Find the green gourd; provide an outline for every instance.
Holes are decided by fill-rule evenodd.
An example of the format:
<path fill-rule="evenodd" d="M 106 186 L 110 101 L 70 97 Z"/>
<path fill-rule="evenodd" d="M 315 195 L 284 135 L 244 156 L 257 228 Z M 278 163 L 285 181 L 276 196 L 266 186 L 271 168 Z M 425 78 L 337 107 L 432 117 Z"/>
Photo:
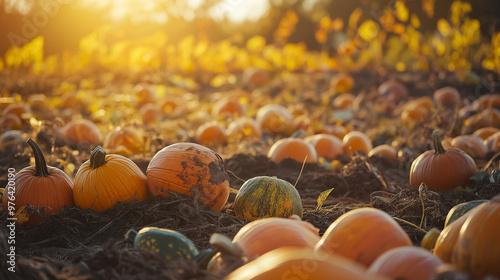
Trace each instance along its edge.
<path fill-rule="evenodd" d="M 445 227 L 452 223 L 454 221 L 461 217 L 461 216 L 475 207 L 485 202 L 488 202 L 488 200 L 476 200 L 472 201 L 466 202 L 456 205 L 449 211 L 445 221 Z"/>

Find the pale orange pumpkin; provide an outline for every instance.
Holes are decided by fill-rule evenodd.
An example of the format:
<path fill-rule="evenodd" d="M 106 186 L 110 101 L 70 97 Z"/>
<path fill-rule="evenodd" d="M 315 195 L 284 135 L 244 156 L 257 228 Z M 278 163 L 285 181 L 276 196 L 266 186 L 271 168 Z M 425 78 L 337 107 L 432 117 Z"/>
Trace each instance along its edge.
<path fill-rule="evenodd" d="M 230 97 L 225 97 L 216 101 L 213 106 L 211 112 L 213 116 L 221 116 L 228 115 L 234 118 L 235 117 L 241 116 L 245 114 L 246 110 L 245 106 L 241 103 L 236 98 Z"/>
<path fill-rule="evenodd" d="M 489 107 L 467 118 L 463 123 L 464 124 L 463 131 L 464 134 L 472 133 L 472 132 L 484 127 L 500 127 L 500 111 L 497 109 Z"/>
<path fill-rule="evenodd" d="M 21 119 L 25 119 L 29 117 L 32 113 L 31 109 L 30 108 L 27 104 L 21 103 L 16 103 L 14 104 L 8 105 L 2 112 L 4 116 L 8 115 L 10 114 L 15 115 Z"/>
<path fill-rule="evenodd" d="M 358 151 L 362 151 L 366 153 L 367 154 L 373 147 L 371 140 L 370 140 L 366 134 L 360 131 L 349 131 L 343 138 L 342 142 L 343 142 L 345 154 L 349 155 L 350 156 L 354 155 L 354 153 Z"/>
<path fill-rule="evenodd" d="M 271 76 L 269 72 L 263 69 L 251 67 L 244 70 L 242 74 L 241 79 L 243 84 L 252 87 L 256 87 L 264 85 L 270 82 L 271 78 Z"/>
<path fill-rule="evenodd" d="M 294 119 L 292 114 L 284 107 L 280 105 L 276 104 L 268 104 L 259 109 L 256 116 L 256 121 L 260 126 L 263 132 L 278 133 L 289 133 L 293 132 L 294 128 L 294 124 L 293 123 Z"/>
<path fill-rule="evenodd" d="M 483 127 L 473 132 L 473 134 L 482 139 L 483 140 L 485 140 L 490 136 L 500 131 L 500 129 L 495 127 Z"/>
<path fill-rule="evenodd" d="M 229 123 L 226 133 L 229 140 L 252 139 L 258 139 L 262 136 L 262 132 L 260 126 L 255 120 L 251 118 L 244 117 L 235 120 Z"/>
<path fill-rule="evenodd" d="M 333 101 L 333 106 L 336 108 L 341 108 L 343 109 L 352 108 L 352 107 L 355 97 L 353 94 L 349 93 L 342 93 L 335 97 Z"/>
<path fill-rule="evenodd" d="M 437 106 L 442 107 L 460 106 L 462 102 L 461 101 L 461 97 L 457 89 L 453 87 L 449 86 L 438 89 L 434 92 L 433 97 L 434 100 L 437 105 Z"/>
<path fill-rule="evenodd" d="M 368 272 L 375 274 L 383 275 L 393 279 L 417 280 L 430 279 L 436 275 L 438 267 L 443 264 L 442 260 L 425 249 L 411 246 L 405 246 L 392 249 L 387 251 L 378 257 L 369 267 Z"/>
<path fill-rule="evenodd" d="M 196 130 L 195 135 L 196 140 L 201 144 L 208 146 L 212 146 L 219 145 L 225 143 L 227 138 L 226 131 L 225 127 L 217 122 L 209 122 L 202 125 Z"/>
<path fill-rule="evenodd" d="M 306 137 L 304 140 L 309 143 L 314 147 L 316 151 L 318 156 L 324 157 L 328 159 L 334 159 L 339 155 L 344 154 L 344 149 L 342 141 L 338 137 L 328 134 L 318 134 Z"/>
<path fill-rule="evenodd" d="M 135 93 L 137 102 L 136 105 L 137 107 L 141 107 L 147 104 L 156 102 L 158 98 L 156 94 L 151 88 L 151 86 L 143 85 L 137 85 L 135 89 Z"/>
<path fill-rule="evenodd" d="M 467 181 L 469 177 L 476 173 L 477 167 L 474 160 L 462 150 L 455 148 L 443 149 L 439 135 L 439 131 L 435 130 L 433 134 L 433 138 L 434 150 L 430 150 L 423 153 L 415 159 L 412 163 L 410 171 L 410 185 L 414 188 L 419 188 L 421 183 L 425 183 L 429 189 L 437 191 L 445 191 L 454 189 L 459 185 Z"/>
<path fill-rule="evenodd" d="M 500 145 L 500 132 L 496 132 L 488 137 L 489 138 L 485 139 L 483 143 L 484 143 L 488 152 L 493 152 L 495 153 L 499 151 Z"/>
<path fill-rule="evenodd" d="M 492 93 L 494 94 L 486 94 L 481 96 L 472 102 L 471 107 L 472 109 L 476 111 L 480 111 L 484 110 L 488 108 L 500 108 L 500 94 L 496 93 Z"/>
<path fill-rule="evenodd" d="M 366 266 L 370 266 L 380 255 L 389 250 L 397 247 L 408 246 L 412 246 L 411 240 L 407 234 L 391 216 L 385 212 L 381 210 L 373 208 L 359 208 L 350 211 L 342 215 L 330 225 L 316 246 L 316 250 L 330 254 L 338 254 L 360 263 Z"/>
<path fill-rule="evenodd" d="M 239 230 L 233 239 L 233 242 L 241 247 L 248 258 L 252 260 L 268 252 L 278 248 L 291 246 L 298 247 L 314 248 L 315 244 L 320 240 L 319 234 L 319 230 L 311 224 L 300 219 L 296 214 L 288 218 L 266 218 L 253 221 L 247 224 Z M 275 233 L 280 232 L 280 234 Z"/>
<path fill-rule="evenodd" d="M 396 149 L 390 145 L 386 144 L 382 144 L 371 149 L 368 154 L 369 157 L 376 156 L 380 156 L 385 157 L 391 160 L 396 161 L 398 160 L 398 157 Z"/>
<path fill-rule="evenodd" d="M 140 108 L 139 113 L 142 119 L 145 124 L 150 124 L 155 123 L 160 119 L 161 115 L 160 109 L 158 105 L 156 104 L 150 103 L 146 103 Z"/>
<path fill-rule="evenodd" d="M 473 135 L 460 135 L 456 137 L 451 140 L 451 146 L 459 149 L 465 152 L 469 155 L 474 158 L 481 158 L 485 156 L 488 150 L 482 139 L 472 134 Z"/>
<path fill-rule="evenodd" d="M 62 128 L 62 134 L 67 143 L 71 145 L 76 145 L 84 143 L 94 144 L 93 145 L 101 143 L 102 134 L 96 124 L 89 120 L 83 119 L 80 120 L 75 120 L 68 123 Z"/>
<path fill-rule="evenodd" d="M 2 116 L 0 119 L 0 128 L 17 129 L 21 128 L 23 123 L 21 119 L 15 114 L 9 114 Z"/>
<path fill-rule="evenodd" d="M 268 158 L 275 162 L 281 162 L 283 159 L 288 158 L 294 159 L 296 161 L 300 162 L 313 163 L 317 161 L 317 153 L 314 147 L 303 139 L 295 138 L 285 138 L 277 141 L 272 145 L 268 153 Z"/>
<path fill-rule="evenodd" d="M 112 152 L 117 153 L 123 155 L 129 155 L 141 151 L 144 147 L 144 136 L 141 130 L 135 127 L 131 126 L 124 127 L 118 127 L 112 132 L 107 136 L 104 142 L 104 147 Z"/>

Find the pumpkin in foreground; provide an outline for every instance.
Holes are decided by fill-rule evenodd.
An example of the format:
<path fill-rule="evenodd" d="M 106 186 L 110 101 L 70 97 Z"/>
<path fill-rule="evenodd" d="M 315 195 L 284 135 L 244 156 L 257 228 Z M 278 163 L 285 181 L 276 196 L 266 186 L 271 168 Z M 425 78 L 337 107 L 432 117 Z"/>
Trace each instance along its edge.
<path fill-rule="evenodd" d="M 139 249 L 150 250 L 156 253 L 167 261 L 189 260 L 195 257 L 199 253 L 193 242 L 184 235 L 183 234 L 173 230 L 154 227 L 145 227 L 137 232 L 134 230 L 130 230 L 127 234 L 128 238 L 133 239 L 134 248 Z"/>
<path fill-rule="evenodd" d="M 20 209 L 23 206 L 29 204 L 36 208 L 42 208 L 46 214 L 58 212 L 64 206 L 70 207 L 74 205 L 73 200 L 73 183 L 69 176 L 61 170 L 55 167 L 48 166 L 44 155 L 41 149 L 35 141 L 31 138 L 26 141 L 33 150 L 35 161 L 35 166 L 25 167 L 16 174 L 14 181 L 8 181 L 14 183 L 12 187 L 9 182 L 6 187 L 2 199 L 2 203 L 4 211 L 8 211 L 9 207 L 9 202 L 12 202 L 16 209 Z M 42 217 L 32 217 L 26 224 L 27 225 L 40 221 Z M 14 198 L 13 202 L 10 198 Z"/>
<path fill-rule="evenodd" d="M 328 255 L 319 253 L 310 248 L 283 247 L 271 251 L 248 263 L 235 270 L 224 279 L 227 280 L 246 280 L 295 279 L 334 280 L 364 280 L 368 279 L 377 280 L 389 279 L 382 276 L 368 273 L 365 267 L 339 255 Z"/>
<path fill-rule="evenodd" d="M 412 162 L 409 179 L 410 185 L 414 188 L 419 188 L 421 183 L 425 183 L 429 189 L 436 191 L 446 191 L 454 189 L 468 180 L 468 178 L 477 172 L 477 168 L 476 164 L 472 158 L 460 149 L 455 148 L 443 149 L 439 135 L 439 131 L 433 131 L 433 138 L 434 150 L 430 150 L 425 152 L 419 156 Z"/>
<path fill-rule="evenodd" d="M 293 215 L 297 215 L 302 218 L 303 208 L 301 198 L 298 192 L 294 186 L 288 182 L 277 177 L 257 176 L 246 181 L 240 188 L 235 198 L 234 205 L 234 209 L 236 216 L 252 221 L 260 218 L 277 217 L 287 218 Z"/>
<path fill-rule="evenodd" d="M 166 147 L 156 153 L 150 162 L 147 168 L 147 176 L 148 186 L 151 193 L 156 196 L 169 197 L 171 192 L 197 197 L 199 203 L 207 205 L 214 211 L 220 211 L 226 203 L 229 196 L 229 179 L 224 167 L 224 163 L 220 156 L 212 150 L 201 145 L 193 143 L 177 143 Z"/>
<path fill-rule="evenodd" d="M 96 211 L 102 211 L 112 207 L 121 201 L 144 200 L 147 196 L 147 180 L 145 175 L 133 161 L 123 156 L 114 154 L 106 154 L 106 152 L 101 146 L 97 146 L 93 151 L 89 160 L 88 160 L 81 165 L 75 177 L 73 194 L 75 205 L 83 209 L 90 208 Z"/>
<path fill-rule="evenodd" d="M 483 203 L 488 202 L 488 200 L 475 200 L 473 201 L 465 202 L 454 206 L 448 213 L 445 222 L 445 227 L 446 227 L 472 209 Z"/>
<path fill-rule="evenodd" d="M 408 235 L 394 219 L 388 214 L 381 210 L 373 208 L 359 208 L 350 211 L 342 215 L 330 225 L 316 246 L 316 250 L 323 253 L 334 254 L 338 254 L 353 260 L 368 267 L 378 256 L 391 249 L 404 246 L 412 246 L 412 242 Z"/>

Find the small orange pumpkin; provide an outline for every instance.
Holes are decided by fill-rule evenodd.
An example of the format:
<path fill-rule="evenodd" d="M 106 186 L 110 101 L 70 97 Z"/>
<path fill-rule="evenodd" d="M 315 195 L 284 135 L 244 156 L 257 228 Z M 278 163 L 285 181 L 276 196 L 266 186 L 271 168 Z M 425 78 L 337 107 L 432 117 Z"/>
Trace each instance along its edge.
<path fill-rule="evenodd" d="M 267 71 L 263 69 L 251 67 L 251 68 L 244 69 L 246 70 L 242 73 L 242 75 L 241 79 L 243 84 L 252 87 L 256 87 L 264 85 L 270 82 L 271 78 L 271 76 L 268 71 Z"/>
<path fill-rule="evenodd" d="M 15 115 L 21 119 L 25 119 L 29 117 L 32 113 L 31 109 L 30 108 L 27 104 L 21 103 L 17 103 L 9 105 L 2 112 L 4 116 L 10 114 Z"/>
<path fill-rule="evenodd" d="M 220 211 L 226 203 L 229 196 L 229 179 L 224 167 L 224 163 L 218 154 L 210 149 L 195 143 L 176 143 L 159 150 L 151 160 L 147 168 L 147 177 L 149 190 L 153 195 L 166 197 L 170 196 L 170 191 L 192 196 L 196 196 L 199 202 L 208 206 L 215 211 Z"/>
<path fill-rule="evenodd" d="M 288 246 L 314 248 L 315 244 L 320 240 L 319 234 L 319 230 L 311 224 L 301 220 L 299 216 L 294 215 L 289 218 L 268 218 L 256 220 L 249 223 L 240 229 L 233 239 L 233 242 L 241 247 L 248 258 L 252 260 L 266 253 L 275 249 Z M 275 233 L 280 232 L 280 234 Z"/>
<path fill-rule="evenodd" d="M 140 108 L 139 113 L 142 119 L 145 124 L 150 124 L 155 123 L 160 119 L 161 115 L 160 109 L 158 105 L 156 104 L 150 103 L 146 103 L 148 104 L 145 104 Z"/>
<path fill-rule="evenodd" d="M 344 73 L 338 73 L 331 78 L 330 83 L 330 89 L 332 89 L 334 93 L 343 93 L 350 92 L 353 90 L 354 86 L 354 80 L 352 76 L 348 74 Z"/>
<path fill-rule="evenodd" d="M 345 154 L 352 156 L 357 151 L 362 151 L 366 153 L 370 153 L 369 152 L 373 147 L 371 141 L 366 134 L 360 131 L 351 131 L 344 136 L 342 142 L 343 142 Z"/>
<path fill-rule="evenodd" d="M 405 246 L 389 250 L 378 257 L 369 267 L 368 272 L 375 274 L 383 275 L 393 279 L 417 280 L 430 279 L 437 274 L 437 269 L 440 265 L 444 264 L 442 260 L 425 249 L 411 246 Z"/>
<path fill-rule="evenodd" d="M 463 123 L 464 124 L 463 131 L 464 134 L 471 133 L 474 131 L 484 127 L 500 127 L 500 110 L 490 107 L 467 118 Z"/>
<path fill-rule="evenodd" d="M 472 134 L 473 135 L 460 135 L 452 139 L 451 144 L 452 147 L 457 148 L 465 152 L 469 155 L 474 158 L 481 158 L 485 156 L 488 150 L 482 139 Z"/>
<path fill-rule="evenodd" d="M 500 131 L 500 129 L 499 129 L 495 127 L 483 127 L 473 132 L 473 135 L 475 135 L 480 138 L 484 141 L 485 140 L 490 136 Z"/>
<path fill-rule="evenodd" d="M 230 140 L 251 139 L 258 139 L 262 136 L 262 132 L 257 122 L 253 119 L 244 117 L 245 118 L 240 118 L 230 122 L 226 131 L 228 139 Z"/>
<path fill-rule="evenodd" d="M 278 133 L 290 133 L 294 131 L 293 123 L 294 119 L 292 114 L 284 107 L 280 105 L 276 104 L 269 104 L 264 106 L 257 112 L 256 119 L 257 122 L 260 126 L 263 132 Z"/>
<path fill-rule="evenodd" d="M 220 99 L 215 102 L 212 108 L 211 112 L 213 116 L 221 116 L 228 115 L 232 117 L 236 117 L 244 115 L 246 110 L 245 106 L 242 104 L 236 99 L 232 97 L 226 97 Z"/>
<path fill-rule="evenodd" d="M 136 87 L 135 92 L 136 97 L 137 101 L 136 105 L 138 108 L 150 103 L 154 103 L 156 102 L 158 98 L 156 94 L 151 88 L 150 86 L 141 86 L 141 85 Z"/>
<path fill-rule="evenodd" d="M 411 240 L 407 234 L 391 216 L 385 212 L 381 210 L 373 208 L 359 208 L 350 211 L 342 215 L 330 225 L 316 246 L 317 251 L 332 254 L 338 254 L 360 263 L 366 266 L 370 266 L 380 255 L 389 250 L 397 247 L 406 246 L 412 246 Z"/>
<path fill-rule="evenodd" d="M 500 132 L 496 132 L 490 136 L 483 142 L 485 145 L 488 152 L 492 152 L 496 153 L 500 148 Z"/>
<path fill-rule="evenodd" d="M 303 139 L 295 138 L 285 138 L 277 141 L 272 145 L 268 153 L 268 158 L 275 162 L 281 162 L 283 159 L 288 158 L 294 159 L 296 161 L 301 162 L 312 163 L 317 162 L 317 153 L 314 147 Z"/>
<path fill-rule="evenodd" d="M 371 149 L 368 154 L 369 157 L 376 156 L 380 156 L 385 157 L 391 160 L 396 161 L 398 160 L 398 157 L 396 149 L 390 145 L 386 144 L 382 144 Z"/>
<path fill-rule="evenodd" d="M 378 90 L 378 94 L 385 97 L 389 100 L 395 102 L 399 101 L 400 100 L 409 96 L 409 92 L 405 85 L 401 83 L 394 80 L 388 80 L 379 85 Z"/>
<path fill-rule="evenodd" d="M 64 206 L 70 207 L 74 205 L 73 198 L 73 183 L 69 176 L 59 168 L 48 166 L 42 151 L 36 142 L 30 138 L 27 142 L 33 150 L 35 161 L 35 166 L 30 166 L 24 168 L 16 174 L 13 182 L 10 176 L 2 199 L 2 203 L 4 211 L 10 211 L 9 206 L 14 205 L 16 210 L 25 205 L 30 204 L 35 208 L 39 208 L 43 207 L 43 211 L 48 214 L 57 212 Z M 28 224 L 40 221 L 40 216 L 29 220 Z"/>
<path fill-rule="evenodd" d="M 316 151 L 318 156 L 324 157 L 328 159 L 332 159 L 336 158 L 339 154 L 344 154 L 344 149 L 343 144 L 341 140 L 335 136 L 328 134 L 316 134 L 318 135 L 307 136 L 304 140 L 309 143 L 314 147 Z"/>
<path fill-rule="evenodd" d="M 75 177 L 74 183 L 73 194 L 75 205 L 83 209 L 90 208 L 96 211 L 102 211 L 111 208 L 121 201 L 144 200 L 147 196 L 147 180 L 145 175 L 133 161 L 123 156 L 114 154 L 106 154 L 105 150 L 98 145 L 93 151 L 89 159 L 81 165 Z"/>
<path fill-rule="evenodd" d="M 410 171 L 410 185 L 414 188 L 419 188 L 421 183 L 425 183 L 429 189 L 437 191 L 443 191 L 452 190 L 465 181 L 477 171 L 477 167 L 474 161 L 471 157 L 461 150 L 456 148 L 450 148 L 446 151 L 442 146 L 438 130 L 433 132 L 433 138 L 434 150 L 430 150 L 423 153 L 415 159 L 412 163 Z"/>
<path fill-rule="evenodd" d="M 227 138 L 226 131 L 225 127 L 220 124 L 216 122 L 209 122 L 202 125 L 196 130 L 195 137 L 197 141 L 201 144 L 208 146 L 212 146 L 219 145 L 225 143 Z"/>
<path fill-rule="evenodd" d="M 500 108 L 500 94 L 496 93 L 492 93 L 494 94 L 486 94 L 481 96 L 477 99 L 472 102 L 471 107 L 474 111 L 480 111 L 484 110 L 488 108 Z"/>
<path fill-rule="evenodd" d="M 445 107 L 460 106 L 462 102 L 461 101 L 461 97 L 457 89 L 453 87 L 449 86 L 438 89 L 434 92 L 433 97 L 434 100 L 438 107 Z"/>
<path fill-rule="evenodd" d="M 62 128 L 62 134 L 67 143 L 71 145 L 76 145 L 84 143 L 94 144 L 100 144 L 102 136 L 99 129 L 92 121 L 84 119 L 80 120 L 75 120 L 68 123 Z"/>
<path fill-rule="evenodd" d="M 117 127 L 114 131 L 109 134 L 105 140 L 104 147 L 113 152 L 123 155 L 129 155 L 141 151 L 144 147 L 144 136 L 141 130 L 137 128 L 130 126 L 125 127 Z"/>
<path fill-rule="evenodd" d="M 22 122 L 22 121 L 17 115 L 13 114 L 9 114 L 2 116 L 0 119 L 0 128 L 17 129 L 21 128 L 23 123 Z"/>

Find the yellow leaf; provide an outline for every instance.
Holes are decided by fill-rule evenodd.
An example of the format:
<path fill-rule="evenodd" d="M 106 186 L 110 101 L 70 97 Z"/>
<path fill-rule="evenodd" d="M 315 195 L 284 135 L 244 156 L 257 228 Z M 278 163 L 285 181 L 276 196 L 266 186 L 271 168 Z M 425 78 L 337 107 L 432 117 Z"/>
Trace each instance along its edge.
<path fill-rule="evenodd" d="M 416 14 L 412 13 L 411 16 L 411 20 L 410 18 L 411 24 L 412 26 L 416 28 L 419 28 L 421 24 L 420 20 Z"/>
<path fill-rule="evenodd" d="M 444 19 L 439 19 L 437 23 L 437 28 L 440 33 L 445 37 L 451 34 L 451 27 L 448 22 Z"/>
<path fill-rule="evenodd" d="M 72 163 L 67 163 L 64 168 L 64 172 L 69 176 L 72 178 L 75 170 L 75 165 Z"/>
<path fill-rule="evenodd" d="M 266 44 L 266 41 L 264 37 L 256 35 L 257 36 L 254 36 L 248 40 L 246 45 L 247 49 L 253 51 L 258 52 L 262 51 L 262 50 Z"/>
<path fill-rule="evenodd" d="M 405 4 L 404 1 L 398 0 L 395 4 L 395 12 L 396 16 L 399 20 L 403 22 L 407 22 L 409 18 L 409 10 Z"/>
<path fill-rule="evenodd" d="M 32 210 L 29 209 L 34 207 L 29 204 L 27 204 L 22 206 L 18 209 L 17 210 L 14 216 L 18 225 L 21 225 L 29 220 Z"/>
<path fill-rule="evenodd" d="M 349 27 L 353 29 L 355 29 L 359 20 L 363 13 L 364 12 L 360 9 L 362 8 L 356 8 L 351 14 L 349 18 Z"/>
<path fill-rule="evenodd" d="M 323 205 L 325 201 L 329 195 L 334 189 L 335 188 L 332 188 L 325 191 L 324 191 L 318 196 L 317 203 L 318 204 L 316 209 L 317 211 L 320 210 Z"/>
<path fill-rule="evenodd" d="M 379 31 L 379 26 L 372 20 L 365 20 L 360 26 L 358 30 L 358 33 L 362 39 L 366 41 L 370 41 L 374 39 L 378 35 Z"/>

